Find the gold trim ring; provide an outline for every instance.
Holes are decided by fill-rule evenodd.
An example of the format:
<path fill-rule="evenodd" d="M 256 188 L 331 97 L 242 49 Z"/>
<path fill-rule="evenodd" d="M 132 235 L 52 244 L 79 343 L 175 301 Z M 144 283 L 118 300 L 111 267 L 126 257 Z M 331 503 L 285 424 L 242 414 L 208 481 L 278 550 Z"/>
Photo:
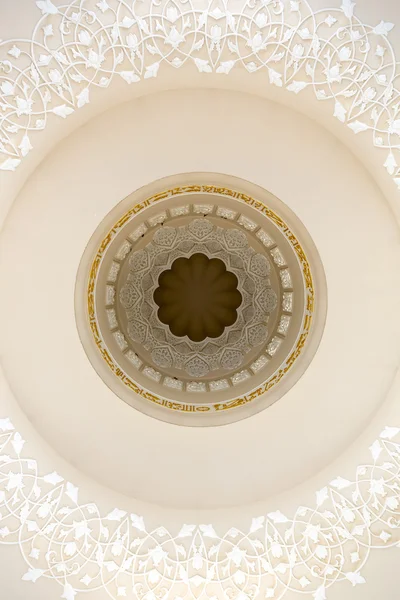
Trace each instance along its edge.
<path fill-rule="evenodd" d="M 305 345 L 311 329 L 315 300 L 315 293 L 310 266 L 305 253 L 297 238 L 284 221 L 273 211 L 261 202 L 248 195 L 227 188 L 210 185 L 191 185 L 189 186 L 176 187 L 154 195 L 137 204 L 121 217 L 103 239 L 97 251 L 91 266 L 87 290 L 87 305 L 90 328 L 96 345 L 104 361 L 118 379 L 128 388 L 143 398 L 165 408 L 186 413 L 216 411 L 223 411 L 239 407 L 248 404 L 267 392 L 281 380 L 292 367 L 300 355 Z M 205 404 L 194 404 L 168 400 L 148 391 L 140 386 L 124 373 L 110 354 L 101 337 L 96 316 L 95 301 L 95 289 L 100 266 L 107 249 L 115 237 L 126 223 L 135 215 L 152 205 L 163 200 L 190 193 L 196 193 L 218 195 L 227 197 L 241 201 L 262 213 L 277 226 L 296 253 L 301 269 L 305 284 L 305 312 L 300 332 L 295 346 L 283 365 L 260 386 L 248 394 L 242 395 L 228 401 Z"/>

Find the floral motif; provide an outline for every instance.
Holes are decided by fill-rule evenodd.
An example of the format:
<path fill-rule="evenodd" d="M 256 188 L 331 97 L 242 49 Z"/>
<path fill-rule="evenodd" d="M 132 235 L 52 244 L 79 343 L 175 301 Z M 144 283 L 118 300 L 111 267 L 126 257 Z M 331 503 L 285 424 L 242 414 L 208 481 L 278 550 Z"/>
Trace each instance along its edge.
<path fill-rule="evenodd" d="M 339 581 L 347 581 L 353 586 L 365 583 L 363 568 L 372 549 L 397 547 L 400 542 L 400 428 L 386 427 L 370 448 L 371 462 L 358 467 L 353 481 L 339 476 L 316 493 L 316 507 L 299 507 L 292 518 L 278 511 L 254 517 L 245 531 L 233 526 L 221 535 L 212 524 L 183 524 L 173 533 L 161 525 L 149 530 L 143 516 L 116 508 L 104 516 L 95 503 L 80 504 L 78 488 L 55 472 L 39 476 L 37 462 L 22 455 L 25 443 L 8 418 L 0 420 L 0 543 L 18 545 L 28 567 L 22 580 L 34 583 L 42 578 L 54 579 L 61 587 L 63 600 L 72 600 L 84 593 L 103 589 L 112 600 L 122 597 L 145 600 L 186 598 L 191 600 L 224 597 L 240 600 L 267 598 L 282 599 L 288 593 L 306 594 L 316 600 L 326 600 L 329 587 Z"/>
<path fill-rule="evenodd" d="M 188 258 L 182 257 L 175 260 L 169 270 L 162 272 L 158 280 L 159 286 L 154 293 L 155 302 L 159 306 L 158 317 L 163 323 L 169 326 L 171 331 L 176 336 L 181 337 L 188 336 L 193 342 L 200 342 L 208 338 L 218 338 L 223 332 L 225 328 L 234 324 L 237 318 L 237 309 L 242 302 L 242 297 L 237 288 L 238 282 L 236 275 L 228 271 L 223 261 L 217 258 L 210 258 L 203 254 L 197 253 Z"/>
<path fill-rule="evenodd" d="M 223 415 L 222 411 L 236 411 L 237 415 L 240 408 L 254 402 L 282 380 L 293 367 L 308 343 L 308 337 L 311 333 L 315 303 L 315 290 L 310 266 L 305 253 L 298 239 L 281 217 L 265 204 L 247 194 L 224 187 L 204 184 L 193 184 L 173 188 L 162 192 L 163 202 L 181 195 L 186 196 L 190 194 L 217 195 L 237 201 L 242 202 L 260 212 L 272 222 L 288 242 L 297 257 L 297 262 L 301 272 L 301 278 L 305 293 L 306 306 L 300 326 L 301 330 L 294 347 L 289 343 L 285 346 L 291 348 L 289 356 L 284 352 L 283 338 L 287 335 L 277 331 L 265 350 L 268 355 L 250 364 L 248 369 L 243 369 L 223 379 L 217 379 L 217 373 L 214 380 L 202 386 L 193 381 L 185 383 L 160 372 L 144 363 L 138 355 L 140 349 L 125 347 L 129 340 L 136 340 L 136 335 L 145 349 L 150 353 L 170 336 L 172 340 L 169 347 L 174 357 L 180 360 L 174 364 L 178 369 L 182 364 L 191 377 L 203 377 L 209 369 L 205 360 L 193 360 L 189 356 L 191 349 L 187 342 L 173 337 L 169 329 L 156 318 L 150 333 L 143 321 L 152 318 L 153 307 L 157 313 L 157 305 L 150 306 L 153 295 L 151 291 L 153 285 L 157 286 L 158 276 L 176 258 L 182 255 L 182 250 L 189 255 L 198 251 L 211 257 L 218 251 L 218 259 L 226 255 L 227 269 L 235 272 L 238 278 L 240 292 L 244 299 L 246 294 L 257 297 L 253 306 L 251 302 L 242 310 L 239 306 L 237 322 L 231 327 L 235 328 L 241 317 L 241 313 L 246 324 L 256 316 L 256 323 L 263 323 L 256 315 L 262 308 L 262 297 L 258 297 L 255 275 L 249 271 L 244 277 L 240 270 L 249 266 L 247 250 L 239 245 L 236 249 L 228 248 L 225 233 L 200 240 L 190 240 L 185 227 L 177 228 L 178 233 L 183 228 L 183 239 L 178 239 L 179 251 L 172 256 L 171 249 L 152 242 L 148 245 L 149 255 L 155 257 L 154 265 L 146 275 L 143 271 L 136 273 L 126 273 L 127 269 L 121 262 L 125 261 L 127 254 L 123 252 L 125 258 L 116 258 L 121 256 L 121 249 L 126 247 L 125 243 L 118 242 L 119 248 L 113 258 L 113 264 L 117 264 L 119 269 L 113 281 L 116 286 L 107 284 L 105 296 L 105 307 L 101 295 L 97 293 L 101 264 L 104 268 L 103 272 L 111 271 L 108 260 L 103 260 L 116 236 L 122 236 L 123 229 L 129 223 L 127 234 L 130 246 L 129 253 L 134 252 L 131 242 L 135 243 L 148 232 L 152 238 L 160 228 L 168 227 L 168 220 L 177 216 L 189 216 L 192 211 L 196 215 L 203 215 L 202 221 L 214 221 L 213 211 L 216 206 L 216 216 L 221 205 L 209 204 L 197 204 L 172 207 L 156 215 L 148 216 L 147 220 L 139 226 L 132 222 L 133 217 L 147 206 L 151 206 L 160 201 L 160 193 L 147 198 L 142 202 L 131 207 L 114 225 L 108 235 L 99 242 L 98 251 L 90 269 L 87 290 L 86 304 L 89 318 L 89 326 L 98 349 L 107 367 L 113 371 L 116 377 L 115 381 L 134 391 L 146 400 L 177 414 L 182 411 L 193 416 L 209 411 Z M 182 402 L 175 396 L 170 399 L 158 395 L 157 390 L 149 391 L 146 382 L 143 387 L 136 383 L 136 372 L 131 376 L 116 362 L 106 346 L 99 328 L 95 295 L 106 313 L 104 316 L 113 329 L 113 320 L 110 316 L 117 298 L 116 287 L 120 290 L 127 278 L 131 282 L 135 282 L 140 296 L 145 291 L 148 301 L 143 303 L 142 309 L 138 311 L 136 305 L 126 311 L 128 326 L 125 332 L 125 323 L 121 323 L 124 333 L 120 332 L 120 339 L 116 339 L 117 331 L 112 331 L 114 349 L 116 343 L 131 365 L 144 374 L 146 378 L 172 389 L 178 389 L 193 392 L 199 397 L 198 392 L 225 390 L 234 387 L 230 391 L 237 396 L 226 401 L 221 398 L 213 400 L 213 395 L 208 395 L 209 401 L 203 404 L 197 400 L 193 402 Z M 248 232 L 243 235 L 258 238 L 268 250 L 268 257 L 272 246 L 276 246 L 276 242 L 263 230 L 257 231 L 257 224 L 241 214 L 236 213 L 236 223 Z M 288 266 L 282 269 L 274 264 L 274 271 L 279 273 L 279 278 L 285 285 L 278 311 L 291 312 L 294 305 L 294 290 L 286 291 L 286 288 L 292 288 L 292 282 Z M 242 341 L 248 346 L 257 341 L 258 336 L 247 336 L 241 341 L 243 332 L 241 327 L 236 331 L 228 331 L 226 346 L 231 348 Z M 248 393 L 239 394 L 242 381 L 250 388 L 252 374 L 256 374 L 267 365 L 262 384 Z M 203 359 L 214 358 L 219 349 L 216 343 L 207 342 L 200 343 Z M 276 301 L 275 294 L 264 297 L 265 302 Z M 226 232 L 235 226 L 224 223 L 222 230 Z M 276 354 L 281 366 L 276 370 L 277 361 L 270 361 Z M 198 358 L 198 347 L 191 356 Z M 266 283 L 265 276 L 260 283 L 265 287 Z M 172 235 L 173 247 L 177 238 Z M 237 367 L 236 358 L 232 369 Z M 101 330 L 108 335 L 109 330 Z M 220 246 L 225 243 L 224 251 Z M 261 328 L 260 335 L 266 330 Z M 203 219 L 209 215 L 212 219 Z M 135 229 L 130 233 L 131 225 Z M 224 220 L 228 217 L 220 215 Z M 151 336 L 156 342 L 154 346 Z M 239 386 L 235 391 L 234 386 Z"/>
<path fill-rule="evenodd" d="M 340 8 L 325 9 L 314 13 L 306 0 L 268 0 L 260 4 L 245 0 L 240 10 L 228 0 L 212 0 L 203 8 L 191 0 L 169 0 L 151 1 L 148 10 L 138 4 L 117 0 L 70 0 L 69 4 L 59 7 L 49 0 L 35 2 L 42 13 L 31 41 L 11 40 L 0 42 L 0 153 L 4 158 L 0 163 L 0 170 L 14 170 L 33 147 L 35 133 L 46 128 L 50 116 L 65 118 L 90 102 L 94 88 L 107 88 L 117 76 L 129 84 L 157 76 L 162 65 L 179 68 L 191 63 L 202 73 L 228 74 L 235 68 L 244 68 L 249 73 L 265 71 L 269 83 L 297 94 L 310 87 L 318 100 L 331 102 L 333 115 L 357 134 L 369 131 L 374 145 L 384 152 L 384 166 L 400 188 L 400 93 L 396 85 L 398 67 L 388 35 L 395 25 L 382 21 L 372 27 L 363 23 L 354 15 L 355 2 L 343 0 Z"/>
<path fill-rule="evenodd" d="M 328 589 L 337 581 L 347 581 L 354 586 L 365 583 L 362 571 L 372 549 L 398 546 L 400 523 L 400 428 L 387 427 L 370 448 L 372 462 L 358 467 L 353 481 L 339 477 L 316 493 L 316 508 L 299 507 L 292 519 L 278 511 L 252 519 L 248 532 L 232 527 L 221 537 L 211 525 L 183 525 L 175 536 L 162 526 L 148 531 L 143 517 L 116 509 L 103 517 L 95 504 L 80 505 L 78 489 L 55 472 L 41 477 L 35 460 L 23 457 L 24 439 L 16 433 L 9 419 L 0 419 L 0 543 L 18 544 L 28 567 L 23 579 L 32 583 L 43 577 L 56 580 L 62 588 L 62 599 L 73 600 L 82 593 L 103 589 L 112 598 L 213 598 L 221 594 L 236 600 L 259 598 L 283 598 L 287 592 L 307 593 L 317 600 L 325 600 Z M 77 0 L 59 9 L 51 0 L 41 0 L 36 3 L 42 14 L 31 41 L 1 41 L 0 82 L 0 137 L 1 170 L 13 171 L 32 149 L 36 132 L 44 129 L 51 114 L 63 119 L 89 102 L 93 87 L 107 87 L 116 75 L 130 83 L 156 76 L 162 62 L 178 68 L 191 61 L 201 73 L 227 73 L 240 64 L 250 73 L 265 69 L 270 83 L 297 93 L 310 86 L 318 99 L 332 102 L 334 116 L 358 134 L 370 131 L 373 144 L 385 153 L 384 166 L 400 187 L 399 151 L 400 121 L 399 92 L 395 84 L 399 69 L 387 36 L 394 25 L 383 21 L 373 27 L 362 23 L 354 14 L 354 1 L 343 0 L 341 7 L 312 12 L 306 0 L 246 3 L 240 12 L 229 11 L 227 2 L 213 3 L 205 10 L 196 9 L 188 2 L 174 1 L 151 3 L 151 14 L 138 14 L 122 0 L 92 0 L 90 9 Z"/>
<path fill-rule="evenodd" d="M 119 300 L 127 320 L 127 334 L 131 341 L 141 344 L 150 352 L 154 367 L 162 369 L 176 368 L 185 372 L 194 378 L 203 377 L 222 368 L 231 371 L 239 367 L 252 349 L 268 342 L 269 333 L 266 325 L 270 316 L 278 306 L 278 295 L 272 288 L 268 278 L 271 268 L 269 259 L 252 248 L 244 232 L 236 227 L 224 229 L 204 219 L 193 218 L 187 225 L 176 227 L 164 225 L 155 231 L 151 241 L 142 249 L 135 251 L 135 247 L 126 259 L 129 263 L 129 271 L 120 276 Z M 221 316 L 221 300 L 217 309 L 219 316 L 203 313 L 200 322 L 204 324 L 197 330 L 198 319 L 194 317 L 193 307 L 188 310 L 190 297 L 181 305 L 180 299 L 186 292 L 184 283 L 192 277 L 196 270 L 186 273 L 185 268 L 195 264 L 199 267 L 197 258 L 202 255 L 207 274 L 213 277 L 215 265 L 220 265 L 219 281 L 215 285 L 222 286 L 229 281 L 235 286 L 231 289 L 234 302 L 230 310 L 226 305 Z M 180 282 L 184 285 L 174 297 L 175 309 L 170 302 L 171 290 L 165 288 Z M 227 347 L 231 351 L 222 359 L 223 350 Z M 198 295 L 204 290 L 205 280 L 198 290 Z M 132 348 L 140 356 L 141 348 Z M 175 270 L 177 266 L 180 270 L 179 277 Z M 224 302 L 229 301 L 224 294 Z"/>

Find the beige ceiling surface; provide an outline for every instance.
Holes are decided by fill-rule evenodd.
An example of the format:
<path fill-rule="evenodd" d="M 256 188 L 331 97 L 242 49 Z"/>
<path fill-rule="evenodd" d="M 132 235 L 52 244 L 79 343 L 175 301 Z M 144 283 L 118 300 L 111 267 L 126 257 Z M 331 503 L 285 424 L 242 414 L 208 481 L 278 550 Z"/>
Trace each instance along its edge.
<path fill-rule="evenodd" d="M 190 71 L 160 72 L 159 80 L 145 81 L 134 90 L 119 83 L 93 96 L 93 103 L 62 122 L 51 124 L 16 173 L 0 173 L 4 222 L 1 234 L 1 362 L 4 376 L 1 384 L 0 417 L 11 417 L 27 442 L 25 455 L 37 459 L 41 475 L 55 471 L 80 488 L 80 502 L 96 502 L 103 515 L 116 508 L 146 516 L 146 522 L 177 529 L 185 522 L 213 523 L 221 536 L 232 524 L 247 530 L 252 517 L 278 510 L 292 516 L 299 505 L 313 506 L 316 492 L 339 475 L 352 481 L 358 465 L 371 460 L 368 447 L 386 426 L 400 424 L 396 375 L 399 361 L 399 233 L 396 215 L 399 197 L 372 145 L 363 144 L 309 94 L 293 96 L 262 84 L 259 76 L 203 77 Z M 223 428 L 186 429 L 159 422 L 127 407 L 101 382 L 85 356 L 75 327 L 74 286 L 79 262 L 90 236 L 104 216 L 135 189 L 168 175 L 198 171 L 234 175 L 264 187 L 288 205 L 304 223 L 321 254 L 328 285 L 328 319 L 320 348 L 305 375 L 276 405 L 249 419 Z M 373 552 L 361 574 L 368 584 L 352 586 L 349 580 L 335 585 L 326 592 L 328 600 L 384 597 L 395 600 L 399 582 L 393 574 L 398 548 Z M 0 587 L 6 598 L 74 598 L 66 587 L 41 578 L 35 585 L 20 581 L 27 569 L 15 547 L 0 546 Z M 32 0 L 19 1 L 17 20 L 13 1 L 0 0 L 0 38 L 27 37 L 40 13 Z M 389 1 L 358 6 L 358 16 L 368 22 L 400 21 L 399 8 Z M 313 2 L 313 9 L 331 7 L 335 2 Z M 105 588 L 91 593 L 94 599 L 107 598 Z M 284 596 L 289 600 L 299 596 L 289 591 Z"/>
<path fill-rule="evenodd" d="M 163 93 L 119 107 L 76 132 L 35 172 L 14 205 L 3 231 L 1 280 L 8 282 L 3 297 L 3 313 L 10 315 L 4 324 L 1 344 L 4 366 L 12 391 L 41 434 L 64 457 L 103 484 L 132 497 L 174 508 L 206 508 L 244 505 L 267 498 L 305 480 L 337 456 L 363 429 L 385 398 L 392 383 L 399 358 L 397 343 L 400 325 L 394 317 L 400 282 L 395 270 L 399 259 L 398 232 L 388 208 L 368 174 L 347 151 L 319 127 L 283 108 L 251 96 L 233 93 L 195 91 Z M 82 252 L 95 227 L 114 204 L 132 190 L 168 174 L 199 171 L 233 174 L 262 185 L 281 199 L 301 218 L 317 245 L 326 272 L 329 308 L 324 336 L 316 356 L 303 378 L 281 401 L 259 415 L 228 427 L 196 430 L 171 426 L 149 419 L 121 403 L 99 380 L 82 349 L 74 322 L 74 281 Z M 30 343 L 14 344 L 15 338 L 34 341 L 35 353 Z M 223 119 L 223 110 L 229 104 L 232 117 Z M 236 124 L 245 122 L 247 126 L 238 134 Z M 16 264 L 24 265 L 24 276 L 15 268 Z M 291 177 L 282 177 L 290 163 Z M 19 377 L 22 362 L 26 377 Z M 105 446 L 100 462 L 98 448 Z"/>

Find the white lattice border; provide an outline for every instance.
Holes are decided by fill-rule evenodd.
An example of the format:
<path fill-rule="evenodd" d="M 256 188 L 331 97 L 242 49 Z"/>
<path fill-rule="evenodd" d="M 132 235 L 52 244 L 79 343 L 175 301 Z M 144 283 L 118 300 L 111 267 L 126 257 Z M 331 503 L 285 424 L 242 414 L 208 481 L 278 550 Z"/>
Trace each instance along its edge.
<path fill-rule="evenodd" d="M 73 600 L 78 594 L 104 589 L 110 598 L 128 597 L 148 600 L 185 598 L 250 600 L 258 598 L 283 598 L 288 591 L 306 594 L 316 600 L 325 600 L 329 588 L 337 581 L 349 581 L 353 586 L 366 583 L 361 571 L 373 549 L 400 546 L 400 428 L 386 427 L 370 448 L 372 463 L 359 466 L 352 481 L 339 476 L 316 493 L 316 508 L 299 507 L 292 519 L 279 511 L 253 518 L 246 532 L 232 526 L 222 537 L 212 524 L 183 524 L 175 535 L 162 526 L 149 530 L 143 517 L 117 508 L 102 517 L 96 504 L 79 504 L 79 489 L 55 472 L 42 476 L 34 459 L 25 458 L 22 452 L 25 442 L 8 418 L 0 420 L 0 544 L 18 544 L 28 569 L 21 579 L 35 583 L 40 578 L 54 578 L 62 587 L 62 599 Z"/>
<path fill-rule="evenodd" d="M 354 1 L 343 0 L 341 7 L 313 12 L 306 0 L 246 0 L 241 11 L 229 10 L 230 0 L 210 0 L 207 8 L 195 8 L 192 0 L 153 0 L 146 2 L 119 0 L 74 0 L 58 8 L 49 0 L 35 2 L 42 13 L 31 40 L 13 40 L 0 42 L 0 146 L 0 170 L 14 170 L 32 149 L 35 132 L 45 129 L 50 114 L 65 118 L 88 103 L 94 87 L 107 88 L 116 76 L 130 84 L 156 77 L 162 65 L 179 68 L 190 62 L 202 73 L 228 74 L 240 66 L 250 72 L 265 71 L 269 83 L 296 93 L 311 87 L 317 99 L 331 101 L 334 116 L 356 133 L 371 131 L 373 144 L 385 151 L 384 166 L 400 188 L 400 94 L 396 86 L 400 71 L 387 35 L 395 25 L 382 21 L 374 26 L 363 24 L 354 14 Z"/>
<path fill-rule="evenodd" d="M 331 100 L 335 117 L 357 133 L 371 130 L 373 144 L 386 151 L 384 166 L 400 188 L 399 150 L 400 124 L 400 99 L 396 84 L 399 72 L 392 47 L 387 38 L 394 24 L 382 22 L 373 27 L 364 24 L 354 16 L 354 2 L 344 0 L 340 8 L 313 12 L 305 0 L 246 2 L 240 13 L 231 11 L 227 0 L 212 0 L 206 9 L 195 8 L 190 0 L 167 0 L 140 4 L 119 0 L 77 0 L 58 8 L 49 0 L 35 2 L 42 13 L 31 39 L 0 42 L 0 137 L 1 171 L 13 171 L 32 149 L 36 132 L 46 128 L 50 114 L 64 118 L 89 102 L 93 87 L 108 87 L 116 75 L 130 84 L 156 76 L 162 63 L 178 69 L 191 62 L 202 73 L 228 74 L 239 66 L 250 72 L 265 70 L 270 84 L 298 93 L 311 86 L 318 100 Z M 22 579 L 34 582 L 43 577 L 55 579 L 62 587 L 63 600 L 73 600 L 79 593 L 103 589 L 111 598 L 130 597 L 152 600 L 164 598 L 223 598 L 246 600 L 260 597 L 281 598 L 289 591 L 310 595 L 317 600 L 325 600 L 327 591 L 336 581 L 347 580 L 354 586 L 365 582 L 361 571 L 372 549 L 399 545 L 400 513 L 400 444 L 396 442 L 400 429 L 388 426 L 370 448 L 373 463 L 358 467 L 353 482 L 339 477 L 316 494 L 316 509 L 300 507 L 291 520 L 279 511 L 253 519 L 247 533 L 233 527 L 221 537 L 211 525 L 183 525 L 175 537 L 162 526 L 148 532 L 143 517 L 116 509 L 103 518 L 95 504 L 79 505 L 78 489 L 55 473 L 39 477 L 36 461 L 22 457 L 24 442 L 7 418 L 0 421 L 0 542 L 7 544 L 18 544 L 29 569 Z"/>

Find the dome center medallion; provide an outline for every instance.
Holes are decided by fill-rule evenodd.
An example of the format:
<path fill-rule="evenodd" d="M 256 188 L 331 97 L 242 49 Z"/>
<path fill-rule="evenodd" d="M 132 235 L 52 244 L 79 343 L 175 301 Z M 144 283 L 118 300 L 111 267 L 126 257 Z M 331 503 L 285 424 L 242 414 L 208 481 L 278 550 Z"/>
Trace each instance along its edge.
<path fill-rule="evenodd" d="M 178 425 L 203 426 L 228 424 L 260 411 L 278 400 L 305 371 L 317 348 L 323 332 L 326 311 L 325 280 L 318 253 L 306 230 L 290 209 L 264 189 L 233 177 L 227 178 L 237 183 L 237 189 L 225 187 L 226 175 L 196 173 L 177 175 L 135 191 L 110 212 L 93 235 L 82 259 L 77 279 L 76 308 L 78 329 L 88 357 L 106 384 L 127 403 L 149 415 Z"/>
<path fill-rule="evenodd" d="M 242 304 L 242 297 L 238 289 L 238 280 L 235 274 L 227 270 L 223 261 L 217 258 L 210 258 L 201 253 L 195 253 L 190 258 L 180 257 L 174 261 L 170 269 L 161 273 L 158 280 L 159 287 L 154 291 L 154 299 L 159 308 L 157 314 L 161 322 L 168 326 L 172 334 L 178 337 L 188 336 L 191 341 L 200 342 L 208 338 L 217 338 L 221 336 L 226 328 L 234 324 L 237 319 L 237 308 Z"/>

